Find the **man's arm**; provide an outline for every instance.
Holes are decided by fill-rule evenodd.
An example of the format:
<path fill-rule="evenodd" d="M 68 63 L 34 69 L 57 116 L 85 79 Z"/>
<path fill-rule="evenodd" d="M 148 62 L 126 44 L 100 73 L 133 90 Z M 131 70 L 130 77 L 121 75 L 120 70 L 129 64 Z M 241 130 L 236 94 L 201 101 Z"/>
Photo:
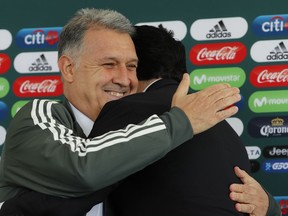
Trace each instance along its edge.
<path fill-rule="evenodd" d="M 248 213 L 252 216 L 281 216 L 281 210 L 279 205 L 269 193 L 265 191 L 262 187 L 255 179 L 248 175 L 245 171 L 240 169 L 239 167 L 235 167 L 234 171 L 237 176 L 242 180 L 243 184 L 232 184 L 230 187 L 230 192 L 231 190 L 230 197 L 231 199 L 237 202 L 235 207 L 239 212 Z"/>
<path fill-rule="evenodd" d="M 173 105 L 181 109 L 175 108 L 159 117 L 155 115 L 138 125 L 131 125 L 124 129 L 110 132 L 104 135 L 89 139 L 81 138 L 74 133 L 73 122 L 69 113 L 59 103 L 42 100 L 36 100 L 21 109 L 12 122 L 11 127 L 8 131 L 4 150 L 1 176 L 5 186 L 0 194 L 0 200 L 5 200 L 5 193 L 14 193 L 9 190 L 4 190 L 11 184 L 27 188 L 51 195 L 69 197 L 85 195 L 114 183 L 143 168 L 164 156 L 168 152 L 192 137 L 191 123 L 195 122 L 194 129 L 198 133 L 216 124 L 228 115 L 235 113 L 235 108 L 223 109 L 232 103 L 238 102 L 233 89 L 226 85 L 219 85 L 215 88 L 208 88 L 210 90 L 186 96 L 190 82 L 187 73 L 174 97 Z M 199 129 L 197 126 L 199 120 Z"/>
<path fill-rule="evenodd" d="M 6 142 L 4 143 L 1 178 L 8 185 L 16 185 L 34 190 L 51 195 L 69 197 L 85 195 L 114 183 L 143 168 L 163 156 L 168 152 L 193 136 L 190 124 L 185 115 L 180 109 L 175 108 L 168 113 L 164 114 L 161 118 L 155 115 L 138 125 L 131 125 L 124 129 L 110 132 L 92 139 L 87 139 L 77 136 L 72 129 L 73 123 L 69 123 L 68 113 L 61 109 L 61 104 L 48 101 L 36 100 L 21 109 L 19 114 L 13 121 L 11 126 L 13 130 L 8 130 Z M 172 124 L 178 126 L 172 128 Z M 1 197 L 6 192 L 1 193 Z"/>
<path fill-rule="evenodd" d="M 190 83 L 190 79 L 188 74 L 184 74 L 183 78 L 172 100 L 172 107 L 175 106 L 181 108 L 187 116 L 193 129 L 193 134 L 195 135 L 207 130 L 227 118 L 237 113 L 238 109 L 237 107 L 232 105 L 241 99 L 238 88 L 234 88 L 226 84 L 217 84 L 206 88 L 198 92 L 187 95 Z M 117 129 L 131 123 L 138 123 L 154 113 L 160 115 L 164 112 L 169 110 L 168 104 L 163 104 L 162 99 L 154 100 L 157 95 L 157 91 L 147 92 L 125 97 L 120 100 L 112 101 L 106 104 L 102 110 L 95 123 L 91 132 L 90 137 L 96 134 L 98 135 L 111 129 Z M 105 122 L 110 122 L 110 124 L 105 124 Z"/>
<path fill-rule="evenodd" d="M 99 117 L 95 123 L 90 137 L 95 137 L 112 129 L 115 130 L 121 128 L 130 123 L 137 123 L 150 116 L 154 113 L 160 114 L 170 109 L 168 106 L 151 99 L 149 95 L 148 98 L 142 96 L 141 98 L 132 96 L 134 98 L 127 103 L 126 98 L 108 103 L 103 109 Z M 80 212 L 85 214 L 84 206 L 90 207 L 97 203 L 97 198 L 101 202 L 105 196 L 110 191 L 104 190 L 102 194 L 102 191 L 91 194 L 91 199 L 86 200 L 90 195 L 82 198 L 70 199 L 64 199 L 56 198 L 35 192 L 31 191 L 27 191 L 19 197 L 15 197 L 7 202 L 5 202 L 5 210 L 10 209 L 14 211 L 16 206 L 22 212 L 24 211 L 31 214 L 31 210 L 35 214 L 35 208 L 28 208 L 35 203 L 44 200 L 49 201 L 50 205 L 36 205 L 39 212 L 46 212 L 46 209 L 49 209 L 52 203 L 54 204 L 53 211 L 58 213 L 60 209 L 67 204 L 72 204 L 74 208 L 65 208 L 64 215 L 68 212 L 76 215 Z M 207 94 L 213 92 L 213 88 L 207 92 Z M 65 116 L 65 113 L 61 113 L 61 116 Z M 184 90 L 182 96 L 186 95 Z M 182 124 L 180 121 L 176 123 Z M 198 92 L 194 95 L 197 96 Z M 120 152 L 117 153 L 121 156 Z M 189 86 L 189 83 L 185 84 Z M 27 204 L 31 203 L 31 205 Z"/>

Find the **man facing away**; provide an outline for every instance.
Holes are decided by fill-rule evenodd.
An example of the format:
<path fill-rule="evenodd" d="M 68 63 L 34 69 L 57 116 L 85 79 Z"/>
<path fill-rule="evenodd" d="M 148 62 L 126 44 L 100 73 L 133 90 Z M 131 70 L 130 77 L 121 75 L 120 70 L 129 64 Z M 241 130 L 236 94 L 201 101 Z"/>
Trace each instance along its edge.
<path fill-rule="evenodd" d="M 240 179 L 235 175 L 233 167 L 238 166 L 250 173 L 250 165 L 245 148 L 238 136 L 226 121 L 222 121 L 210 129 L 194 137 L 176 149 L 170 152 L 163 158 L 124 180 L 110 196 L 107 215 L 126 216 L 156 216 L 161 215 L 170 216 L 184 216 L 189 215 L 206 216 L 243 215 L 235 210 L 235 204 L 228 196 L 230 183 L 241 183 Z M 182 43 L 173 39 L 173 34 L 162 27 L 157 28 L 152 26 L 136 26 L 136 33 L 133 39 L 139 60 L 137 71 L 139 82 L 138 91 L 145 91 L 145 93 L 128 96 L 119 101 L 111 102 L 104 107 L 94 125 L 91 134 L 101 131 L 100 126 L 104 124 L 122 121 L 120 125 L 114 125 L 115 129 L 128 122 L 136 123 L 153 112 L 157 114 L 167 111 L 171 105 L 171 99 L 186 68 L 186 61 L 185 49 Z M 267 195 L 260 185 L 257 185 L 258 194 L 254 194 L 252 200 L 246 200 L 245 207 L 256 206 L 252 209 L 237 209 L 243 212 L 259 215 L 280 215 L 282 211 L 268 192 L 270 205 L 269 206 Z M 256 203 L 259 197 L 261 202 Z M 143 101 L 150 105 L 144 105 Z M 125 112 L 130 114 L 125 116 Z"/>

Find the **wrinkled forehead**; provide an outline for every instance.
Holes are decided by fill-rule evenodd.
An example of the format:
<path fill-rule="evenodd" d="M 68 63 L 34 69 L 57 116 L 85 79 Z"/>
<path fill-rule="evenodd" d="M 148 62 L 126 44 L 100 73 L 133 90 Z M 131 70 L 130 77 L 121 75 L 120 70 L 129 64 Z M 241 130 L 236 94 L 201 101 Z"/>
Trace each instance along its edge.
<path fill-rule="evenodd" d="M 93 29 L 86 32 L 83 39 L 83 51 L 91 54 L 94 53 L 98 56 L 102 56 L 104 58 L 118 58 L 125 59 L 131 61 L 138 61 L 138 60 L 134 44 L 129 34 L 127 33 L 118 32 L 113 30 L 107 29 Z"/>

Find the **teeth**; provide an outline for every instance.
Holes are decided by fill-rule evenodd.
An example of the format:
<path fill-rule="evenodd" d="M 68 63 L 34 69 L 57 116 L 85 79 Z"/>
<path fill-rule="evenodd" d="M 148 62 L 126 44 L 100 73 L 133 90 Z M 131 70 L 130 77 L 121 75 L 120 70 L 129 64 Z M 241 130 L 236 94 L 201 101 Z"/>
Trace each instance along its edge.
<path fill-rule="evenodd" d="M 112 96 L 123 97 L 124 94 L 119 92 L 109 92 L 109 94 L 114 95 Z"/>

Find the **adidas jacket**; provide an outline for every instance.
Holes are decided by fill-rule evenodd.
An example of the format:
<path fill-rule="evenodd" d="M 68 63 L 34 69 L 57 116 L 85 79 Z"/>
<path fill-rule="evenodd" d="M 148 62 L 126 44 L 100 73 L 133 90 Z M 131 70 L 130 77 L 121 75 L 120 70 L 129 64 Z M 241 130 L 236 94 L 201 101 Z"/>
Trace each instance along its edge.
<path fill-rule="evenodd" d="M 152 163 L 188 139 L 192 138 L 192 128 L 185 114 L 179 108 L 172 108 L 171 111 L 160 116 L 154 115 L 137 125 L 129 125 L 125 129 L 114 131 L 92 138 L 86 138 L 82 130 L 75 120 L 66 99 L 63 104 L 53 101 L 35 99 L 22 107 L 12 121 L 8 129 L 5 143 L 4 143 L 0 165 L 0 202 L 7 200 L 27 188 L 46 194 L 63 197 L 77 197 L 88 194 L 118 181 Z"/>

